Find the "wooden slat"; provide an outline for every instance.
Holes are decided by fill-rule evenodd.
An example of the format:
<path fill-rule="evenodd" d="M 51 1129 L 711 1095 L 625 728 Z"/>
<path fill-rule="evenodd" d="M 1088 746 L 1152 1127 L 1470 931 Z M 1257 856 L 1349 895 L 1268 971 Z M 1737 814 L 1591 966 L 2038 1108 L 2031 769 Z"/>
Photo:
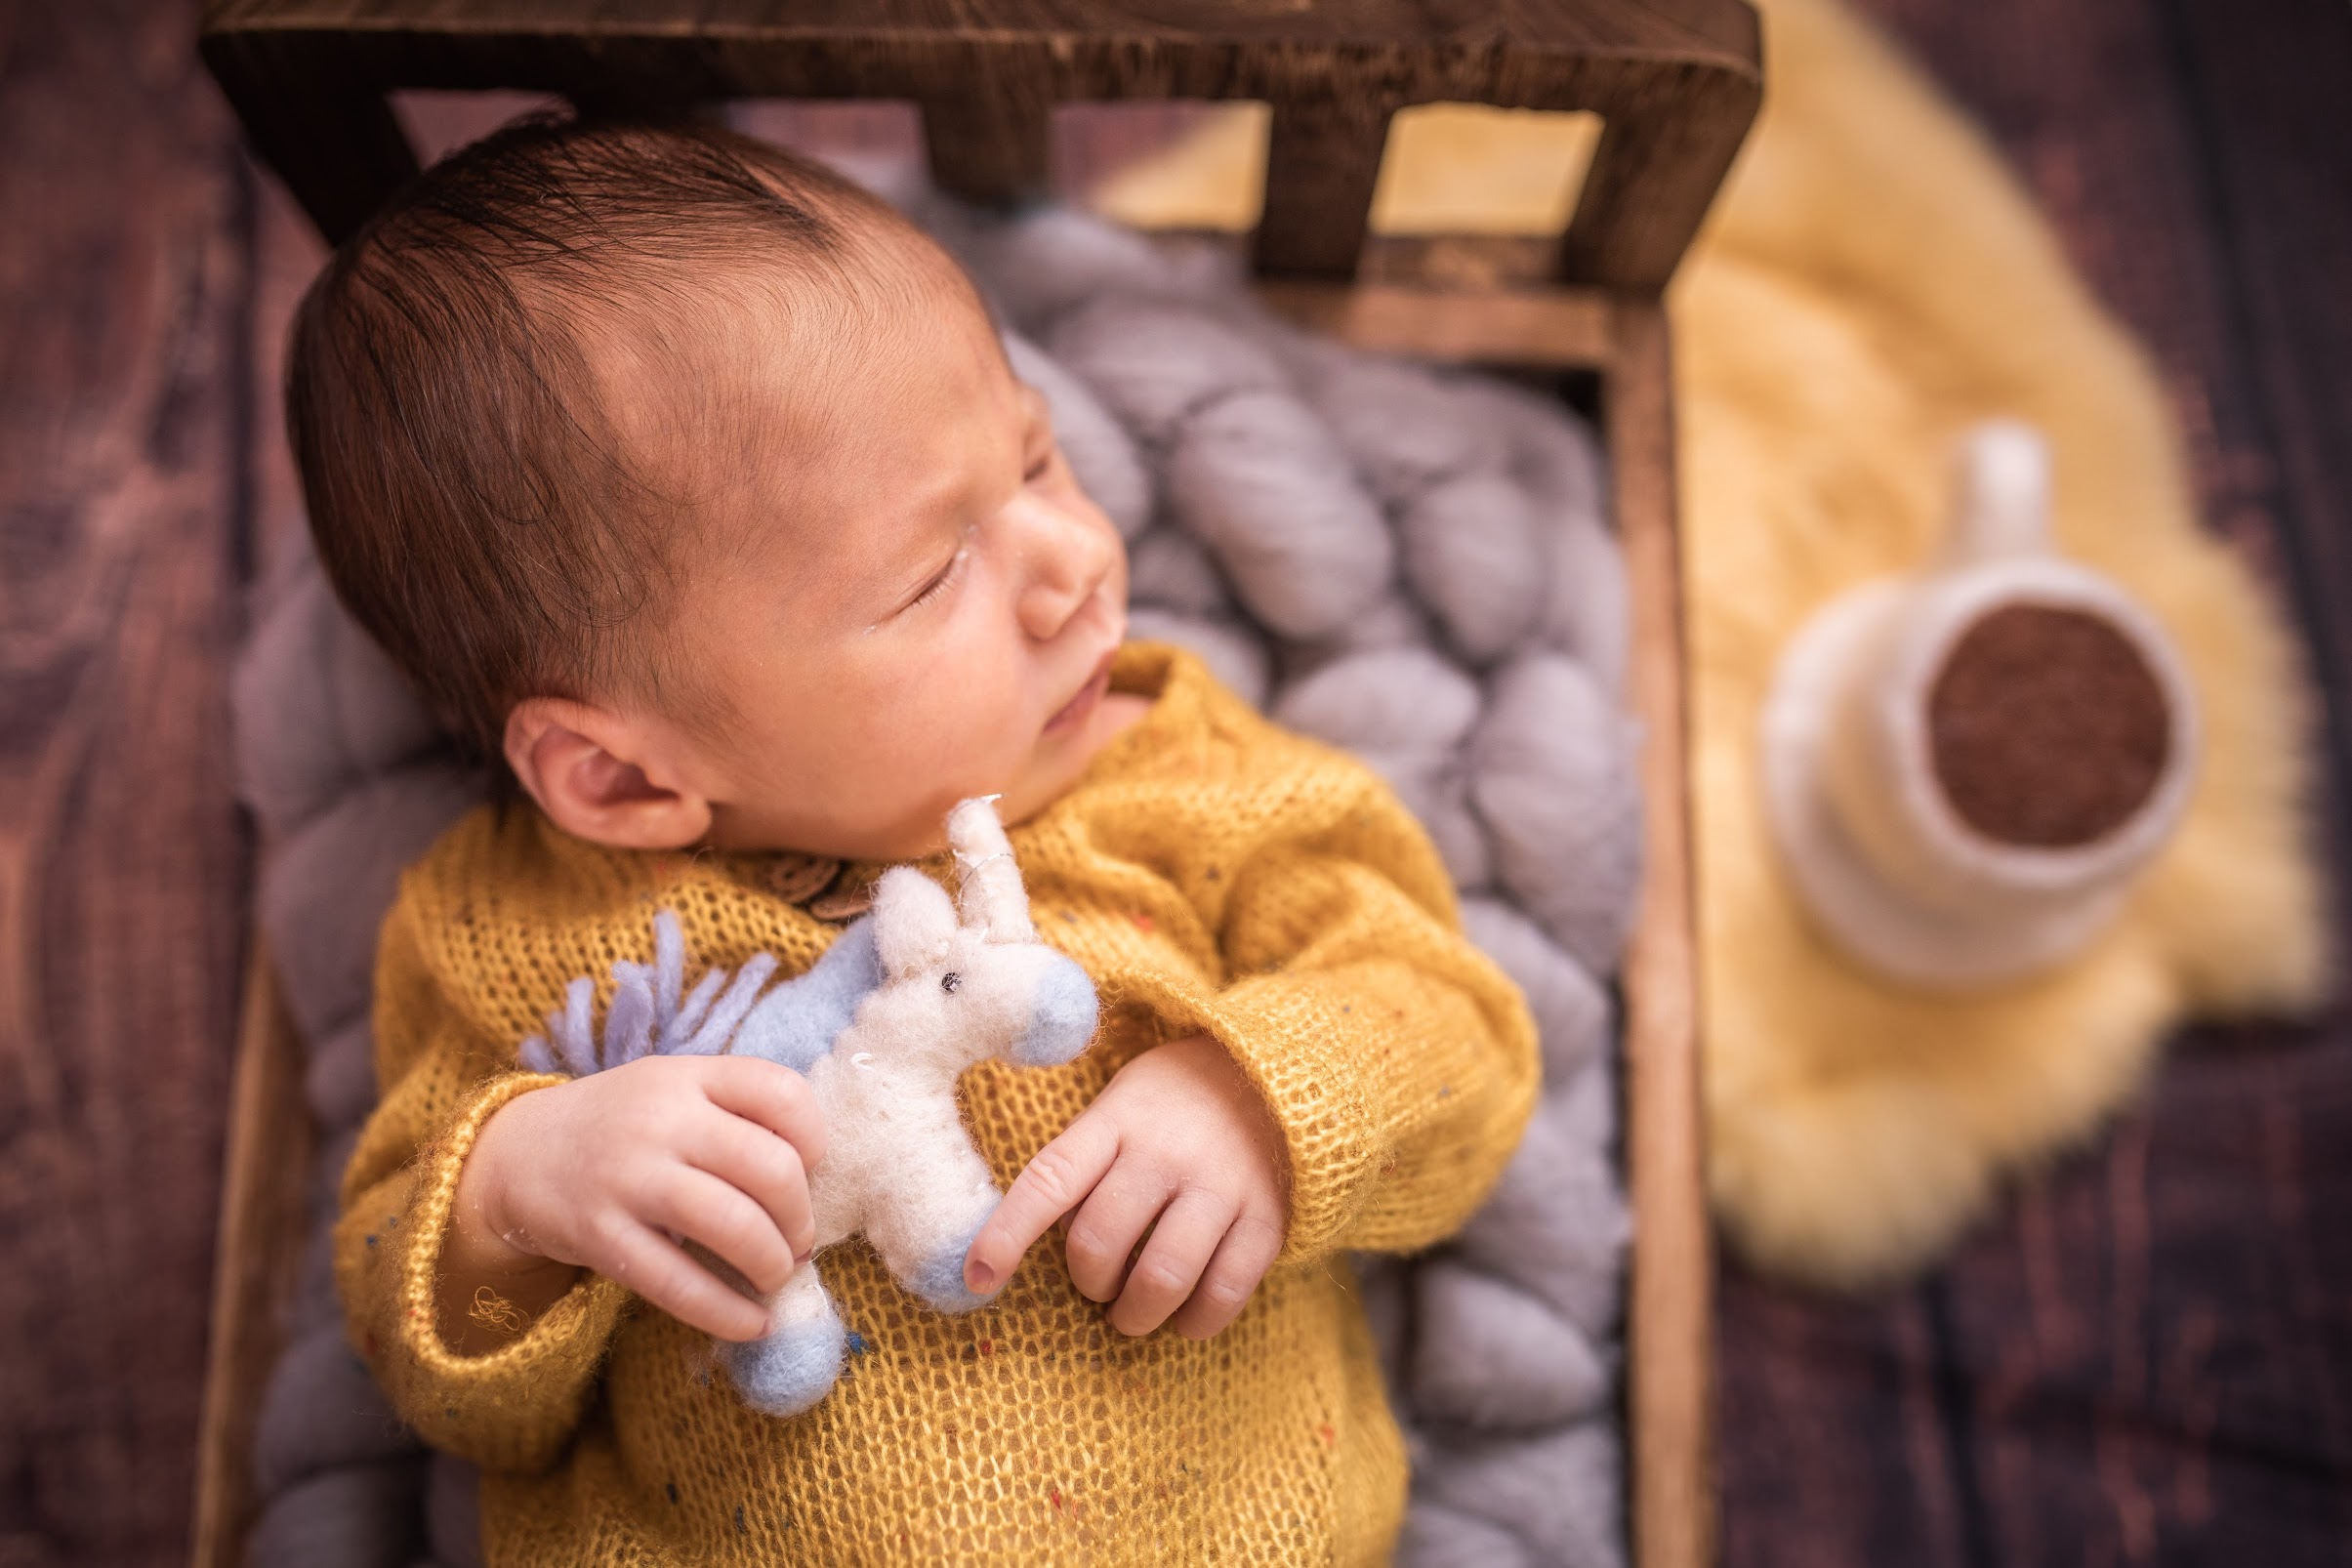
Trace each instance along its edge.
<path fill-rule="evenodd" d="M 929 97 L 921 104 L 928 164 L 939 187 L 966 200 L 983 204 L 1010 205 L 1043 198 L 1050 192 L 1052 97 L 1049 88 L 1049 62 L 1043 52 L 992 51 L 982 68 L 976 59 L 964 94 L 954 98 Z"/>
<path fill-rule="evenodd" d="M 1423 287 L 1265 282 L 1255 290 L 1262 302 L 1297 323 L 1370 351 L 1442 361 L 1584 368 L 1605 366 L 1613 359 L 1615 314 L 1609 297 L 1590 291 L 1564 289 L 1471 295 Z"/>
<path fill-rule="evenodd" d="M 193 1532 L 192 1568 L 241 1568 L 252 1515 L 251 1465 L 256 1417 L 267 1381 L 282 1346 L 282 1310 L 291 1294 L 303 1248 L 312 1137 L 310 1116 L 302 1094 L 303 1053 L 279 1003 L 266 951 L 257 940 L 248 964 L 227 1126 L 228 1156 L 224 1181 L 213 1291 L 211 1341 L 199 1442 L 197 1502 Z"/>
<path fill-rule="evenodd" d="M 1664 310 L 1654 303 L 1626 302 L 1616 310 L 1616 363 L 1604 391 L 1604 416 L 1632 608 L 1631 707 L 1643 725 L 1639 774 L 1644 798 L 1643 900 L 1625 965 L 1627 1082 L 1625 1135 L 1634 1240 L 1628 1311 L 1632 1536 L 1639 1568 L 1703 1568 L 1713 1561 L 1712 1255 L 1708 1232 L 1700 1113 L 1698 975 L 1688 815 L 1688 753 L 1670 355 Z"/>
<path fill-rule="evenodd" d="M 1577 95 L 1586 101 L 1572 106 L 1591 109 L 1604 117 L 1603 131 L 1560 254 L 1560 276 L 1588 284 L 1644 290 L 1663 288 L 1697 230 L 1761 103 L 1761 78 L 1756 74 L 1673 69 L 1665 71 L 1615 64 L 1594 71 L 1595 83 Z"/>
<path fill-rule="evenodd" d="M 1611 58 L 1731 58 L 1749 48 L 1754 33 L 1753 15 L 1742 0 L 1449 0 L 1435 5 L 1389 0 L 1284 0 L 1278 4 L 1238 4 L 1233 0 L 1156 0 L 1148 7 L 1108 7 L 1080 0 L 496 0 L 452 7 L 447 0 L 209 0 L 203 11 L 207 29 L 540 34 L 604 37 L 649 33 L 894 39 L 950 35 L 1034 40 L 1106 39 L 1125 47 L 1153 42 L 1278 43 L 1293 49 L 1425 49 L 1435 43 L 1483 44 L 1500 36 L 1547 55 L 1578 54 Z"/>
<path fill-rule="evenodd" d="M 1325 94 L 1274 103 L 1267 145 L 1263 212 L 1254 239 L 1254 270 L 1266 277 L 1345 280 L 1357 271 L 1389 123 L 1399 100 L 1356 90 L 1353 82 L 1330 83 Z"/>
<path fill-rule="evenodd" d="M 268 35 L 212 35 L 203 40 L 203 57 L 241 120 L 253 149 L 287 185 L 323 233 L 336 242 L 348 236 L 417 170 L 417 160 L 392 112 L 385 91 L 332 53 L 307 49 Z"/>

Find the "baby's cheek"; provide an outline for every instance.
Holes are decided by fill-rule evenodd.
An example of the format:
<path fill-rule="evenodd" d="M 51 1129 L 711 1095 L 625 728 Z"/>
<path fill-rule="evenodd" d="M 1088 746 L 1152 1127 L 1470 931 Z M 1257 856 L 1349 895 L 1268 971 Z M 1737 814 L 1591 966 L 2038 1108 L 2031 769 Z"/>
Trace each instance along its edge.
<path fill-rule="evenodd" d="M 1006 651 L 984 639 L 955 639 L 929 662 L 935 678 L 920 683 L 920 698 L 889 704 L 894 732 L 891 747 L 901 765 L 917 769 L 927 777 L 943 770 L 996 775 L 1027 755 L 1035 739 L 1031 726 L 1032 704 L 1023 686 L 1024 674 Z"/>

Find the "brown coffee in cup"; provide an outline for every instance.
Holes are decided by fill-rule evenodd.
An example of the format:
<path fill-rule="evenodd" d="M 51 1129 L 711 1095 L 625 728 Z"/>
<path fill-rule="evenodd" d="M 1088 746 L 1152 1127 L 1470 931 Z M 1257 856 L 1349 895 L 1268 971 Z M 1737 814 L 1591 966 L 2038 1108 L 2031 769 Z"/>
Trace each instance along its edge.
<path fill-rule="evenodd" d="M 1934 679 L 1928 697 L 1928 734 L 1933 773 L 1957 815 L 1971 829 L 1998 843 L 2043 847 L 2073 847 L 2093 843 L 2127 822 L 2152 796 L 2168 761 L 2172 724 L 2159 681 L 2127 636 L 2095 612 L 2039 603 L 2012 601 L 1980 616 L 1959 637 Z"/>

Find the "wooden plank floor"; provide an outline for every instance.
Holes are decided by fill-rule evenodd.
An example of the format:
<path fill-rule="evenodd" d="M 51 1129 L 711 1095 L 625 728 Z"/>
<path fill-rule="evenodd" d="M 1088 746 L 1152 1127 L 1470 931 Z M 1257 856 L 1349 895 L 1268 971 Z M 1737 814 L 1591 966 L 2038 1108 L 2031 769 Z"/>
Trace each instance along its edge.
<path fill-rule="evenodd" d="M 2001 1217 L 1919 1288 L 1865 1305 L 1821 1303 L 1731 1271 L 1720 1301 L 1725 1560 L 1742 1568 L 2028 1564 L 2312 1564 L 2352 1562 L 2352 1015 L 2339 1011 L 2314 1026 L 2196 1030 L 2180 1041 L 2148 1100 L 2094 1148 L 2027 1184 Z M 2343 774 L 2352 598 L 2352 10 L 2335 0 L 1868 0 L 1988 128 L 2050 216 L 2090 283 L 2148 344 L 2188 436 L 2207 516 L 2260 562 L 2301 619 L 2331 702 L 2325 746 Z"/>
<path fill-rule="evenodd" d="M 276 329 L 314 254 L 253 174 L 188 47 L 190 9 L 175 0 L 20 0 L 0 16 L 0 1567 L 172 1564 L 184 1556 L 232 1011 L 248 907 L 249 843 L 231 801 L 225 688 L 246 583 L 292 513 L 270 402 Z M 1731 1273 L 1722 1306 L 1726 1560 L 1744 1564 L 2313 1563 L 2352 1559 L 2352 1013 L 2310 1026 L 2203 1031 L 2183 1041 L 2150 1100 L 2102 1144 L 2035 1181 L 1934 1280 L 1886 1300 L 1826 1304 Z M 2150 345 L 2190 437 L 2208 516 L 2271 573 L 2302 621 L 2331 698 L 2327 745 L 2342 777 L 2352 651 L 2352 15 L 2339 0 L 1868 0 L 1980 116 L 2053 216 L 2079 266 Z"/>
<path fill-rule="evenodd" d="M 186 1552 L 230 1035 L 248 910 L 246 835 L 230 797 L 225 676 L 239 628 L 246 557 L 251 187 L 227 116 L 192 57 L 190 10 L 134 0 L 34 0 L 0 9 L 0 1563 L 13 1567 L 172 1563 Z"/>

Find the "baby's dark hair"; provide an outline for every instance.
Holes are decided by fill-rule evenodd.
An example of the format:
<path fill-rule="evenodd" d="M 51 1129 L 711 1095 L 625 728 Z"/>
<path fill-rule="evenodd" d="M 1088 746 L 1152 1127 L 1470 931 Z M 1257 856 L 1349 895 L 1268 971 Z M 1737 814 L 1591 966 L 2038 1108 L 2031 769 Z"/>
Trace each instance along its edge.
<path fill-rule="evenodd" d="M 428 169 L 338 251 L 302 302 L 288 353 L 287 417 L 318 556 L 342 602 L 411 677 L 443 723 L 485 762 L 500 758 L 507 714 L 524 696 L 598 697 L 627 692 L 675 706 L 696 700 L 664 657 L 663 626 L 677 575 L 681 509 L 624 450 L 601 399 L 583 330 L 643 309 L 642 300 L 683 299 L 707 264 L 753 266 L 789 283 L 848 275 L 880 235 L 913 231 L 887 204 L 823 167 L 748 138 L 705 124 L 601 123 L 542 114 L 514 123 Z"/>

